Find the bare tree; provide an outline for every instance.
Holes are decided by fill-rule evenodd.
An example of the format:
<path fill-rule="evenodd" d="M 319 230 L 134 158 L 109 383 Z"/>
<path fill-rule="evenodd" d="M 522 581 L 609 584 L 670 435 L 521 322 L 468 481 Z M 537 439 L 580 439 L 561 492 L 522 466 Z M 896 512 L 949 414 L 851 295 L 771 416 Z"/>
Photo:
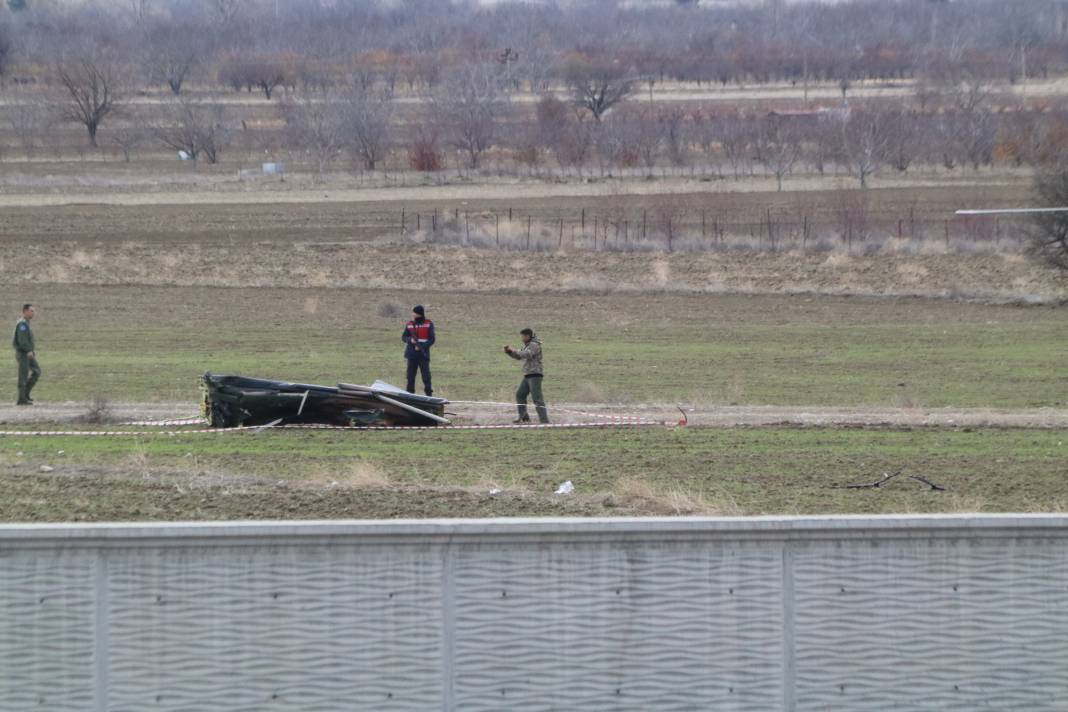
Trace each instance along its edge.
<path fill-rule="evenodd" d="M 578 106 L 589 111 L 596 121 L 601 121 L 603 115 L 636 91 L 637 81 L 633 75 L 617 62 L 580 60 L 571 61 L 565 69 L 565 78 L 571 90 L 574 103 Z"/>
<path fill-rule="evenodd" d="M 44 99 L 37 93 L 26 90 L 14 92 L 9 98 L 5 113 L 7 121 L 17 138 L 27 156 L 31 156 L 41 140 L 54 122 L 54 113 Z"/>
<path fill-rule="evenodd" d="M 345 126 L 349 148 L 360 161 L 367 170 L 375 170 L 378 164 L 387 155 L 392 140 L 393 108 L 387 92 L 357 91 L 349 93 L 345 101 Z"/>
<path fill-rule="evenodd" d="M 715 152 L 718 145 L 718 136 L 715 118 L 711 113 L 697 109 L 691 115 L 692 136 L 695 143 L 699 146 L 706 161 L 717 168 L 717 173 L 720 173 L 718 163 Z"/>
<path fill-rule="evenodd" d="M 493 144 L 499 121 L 507 105 L 507 94 L 496 65 L 488 63 L 465 65 L 454 73 L 447 76 L 434 96 L 434 104 L 439 112 L 438 118 L 444 122 L 449 131 L 450 143 L 465 154 L 468 167 L 472 169 L 478 168 L 482 154 Z"/>
<path fill-rule="evenodd" d="M 809 129 L 806 136 L 806 141 L 808 145 L 808 155 L 812 165 L 821 176 L 825 175 L 828 165 L 833 161 L 840 158 L 841 142 L 841 122 L 848 118 L 835 115 L 821 115 Z"/>
<path fill-rule="evenodd" d="M 425 128 L 420 126 L 414 128 L 408 150 L 409 165 L 414 170 L 424 172 L 435 172 L 442 169 L 442 159 L 439 147 L 439 139 L 436 127 Z"/>
<path fill-rule="evenodd" d="M 588 120 L 584 111 L 576 111 L 574 115 L 567 123 L 552 149 L 554 156 L 561 167 L 582 170 L 590 158 L 596 133 L 594 127 L 596 123 Z"/>
<path fill-rule="evenodd" d="M 97 131 L 103 120 L 119 106 L 124 86 L 122 71 L 118 60 L 104 52 L 89 50 L 76 53 L 72 56 L 59 62 L 55 67 L 56 78 L 66 92 L 67 99 L 63 108 L 65 118 L 85 125 L 91 147 L 97 147 Z"/>
<path fill-rule="evenodd" d="M 129 163 L 132 153 L 146 142 L 150 135 L 148 131 L 140 125 L 131 123 L 131 124 L 113 129 L 108 133 L 108 137 L 111 143 L 118 147 L 122 153 L 124 161 Z"/>
<path fill-rule="evenodd" d="M 667 148 L 668 156 L 672 164 L 676 166 L 684 166 L 687 161 L 687 151 L 689 142 L 687 118 L 687 112 L 680 106 L 673 106 L 659 113 L 659 121 L 663 131 L 664 142 Z"/>
<path fill-rule="evenodd" d="M 224 108 L 220 105 L 206 103 L 186 97 L 179 97 L 164 104 L 161 118 L 153 128 L 153 133 L 164 145 L 176 151 L 184 152 L 196 164 L 202 155 L 212 165 L 217 162 L 219 153 L 228 145 L 232 132 L 225 122 Z"/>
<path fill-rule="evenodd" d="M 961 157 L 972 164 L 974 170 L 978 171 L 981 164 L 989 163 L 991 159 L 996 135 L 996 126 L 988 106 L 991 89 L 986 84 L 972 79 L 963 82 L 954 89 L 953 98 L 956 111 L 952 118 L 953 133 L 961 152 Z"/>
<path fill-rule="evenodd" d="M 753 138 L 749 123 L 743 117 L 735 116 L 720 117 L 716 122 L 716 131 L 722 151 L 731 167 L 736 180 L 740 178 L 740 172 L 750 166 L 752 154 L 751 149 Z"/>
<path fill-rule="evenodd" d="M 770 114 L 762 121 L 754 143 L 754 158 L 777 178 L 777 190 L 781 192 L 784 177 L 791 173 L 801 153 L 801 143 L 797 133 L 788 126 L 782 117 Z"/>
<path fill-rule="evenodd" d="M 655 115 L 649 110 L 644 108 L 629 114 L 628 118 L 633 127 L 631 134 L 634 149 L 637 153 L 646 169 L 647 175 L 652 176 L 659 155 L 662 142 L 662 134 Z"/>
<path fill-rule="evenodd" d="M 191 24 L 175 24 L 168 22 L 161 22 L 148 29 L 145 34 L 145 60 L 150 80 L 168 86 L 174 95 L 180 94 L 184 83 L 191 72 L 206 51 L 204 44 L 204 28 Z"/>
<path fill-rule="evenodd" d="M 886 156 L 890 135 L 880 116 L 872 112 L 861 112 L 853 111 L 842 125 L 841 138 L 841 153 L 851 172 L 859 180 L 861 189 L 868 187 L 868 178 L 878 170 Z"/>
<path fill-rule="evenodd" d="M 288 100 L 280 105 L 280 112 L 286 124 L 286 136 L 291 149 L 307 151 L 313 155 L 317 162 L 319 179 L 324 174 L 326 165 L 340 154 L 347 143 L 346 127 L 346 118 L 343 105 L 330 96 L 321 100 L 317 97 L 312 97 L 305 93 L 300 97 Z"/>
<path fill-rule="evenodd" d="M 219 71 L 218 80 L 238 90 L 243 87 L 249 91 L 259 89 L 264 95 L 266 99 L 270 100 L 276 88 L 293 82 L 289 58 L 261 54 L 249 57 L 232 57 L 224 62 Z"/>
<path fill-rule="evenodd" d="M 536 104 L 535 113 L 537 133 L 542 144 L 546 147 L 551 149 L 556 146 L 567 129 L 571 118 L 569 107 L 550 93 L 545 93 Z"/>
<path fill-rule="evenodd" d="M 629 112 L 615 112 L 597 125 L 593 135 L 598 154 L 602 160 L 602 171 L 604 162 L 623 168 L 630 168 L 638 164 L 640 156 L 638 148 L 641 140 L 639 134 L 641 130 L 637 116 Z"/>
<path fill-rule="evenodd" d="M 891 166 L 896 170 L 903 173 L 907 171 L 918 152 L 918 136 L 920 132 L 920 126 L 915 116 L 910 113 L 901 111 L 894 111 L 884 116 L 883 120 L 887 134 L 886 157 Z"/>
<path fill-rule="evenodd" d="M 1040 13 L 1027 3 L 1007 3 L 1005 7 L 1006 13 L 1001 24 L 1001 39 L 1011 48 L 1013 67 L 1010 71 L 1010 79 L 1026 82 L 1029 71 L 1028 59 L 1032 51 L 1041 44 L 1043 38 L 1040 26 L 1043 20 Z"/>

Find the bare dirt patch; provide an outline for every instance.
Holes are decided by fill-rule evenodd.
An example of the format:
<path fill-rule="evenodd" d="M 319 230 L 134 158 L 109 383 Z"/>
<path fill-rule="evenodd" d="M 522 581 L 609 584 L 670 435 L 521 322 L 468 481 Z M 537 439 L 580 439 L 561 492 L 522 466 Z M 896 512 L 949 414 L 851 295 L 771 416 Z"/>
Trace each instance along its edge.
<path fill-rule="evenodd" d="M 21 245 L 6 243 L 0 246 L 0 262 L 12 285 L 60 284 L 290 288 L 359 288 L 483 292 L 511 290 L 520 284 L 545 292 L 583 291 L 609 293 L 654 292 L 721 294 L 803 294 L 944 297 L 994 301 L 1055 302 L 1068 298 L 1068 283 L 1060 274 L 1036 262 L 1014 256 L 982 255 L 853 256 L 845 255 L 715 253 L 679 254 L 570 253 L 562 252 L 522 257 L 522 269 L 515 268 L 516 253 L 464 248 L 352 244 L 260 245 L 253 250 L 244 245 L 162 246 L 157 244 L 61 243 Z M 413 270 L 412 265 L 434 266 Z"/>
<path fill-rule="evenodd" d="M 647 513 L 640 503 L 605 502 L 605 495 L 558 497 L 511 488 L 427 486 L 404 484 L 354 486 L 336 481 L 272 480 L 265 478 L 183 471 L 174 469 L 139 472 L 129 466 L 91 465 L 60 465 L 46 473 L 33 466 L 0 464 L 0 482 L 6 494 L 0 506 L 0 521 L 151 521 L 273 519 L 433 518 L 437 517 L 641 515 Z"/>

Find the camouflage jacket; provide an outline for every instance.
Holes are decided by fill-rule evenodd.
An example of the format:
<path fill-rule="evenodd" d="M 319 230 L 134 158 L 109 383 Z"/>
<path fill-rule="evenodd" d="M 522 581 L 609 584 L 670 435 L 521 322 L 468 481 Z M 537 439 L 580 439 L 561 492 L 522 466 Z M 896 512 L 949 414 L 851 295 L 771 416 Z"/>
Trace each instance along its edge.
<path fill-rule="evenodd" d="M 522 370 L 524 376 L 537 374 L 542 376 L 544 373 L 541 340 L 535 337 L 521 349 L 508 352 L 508 355 L 512 358 L 523 361 Z"/>

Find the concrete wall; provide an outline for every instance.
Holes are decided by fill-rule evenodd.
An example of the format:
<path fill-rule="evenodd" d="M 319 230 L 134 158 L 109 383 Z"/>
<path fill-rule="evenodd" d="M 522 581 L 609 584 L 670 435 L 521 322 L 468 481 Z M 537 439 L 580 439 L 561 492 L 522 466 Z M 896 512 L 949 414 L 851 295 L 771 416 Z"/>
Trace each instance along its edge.
<path fill-rule="evenodd" d="M 538 520 L 117 525 L 0 526 L 0 710 L 192 711 L 485 710 L 1068 710 L 1068 516 L 1005 516 L 975 517 Z"/>

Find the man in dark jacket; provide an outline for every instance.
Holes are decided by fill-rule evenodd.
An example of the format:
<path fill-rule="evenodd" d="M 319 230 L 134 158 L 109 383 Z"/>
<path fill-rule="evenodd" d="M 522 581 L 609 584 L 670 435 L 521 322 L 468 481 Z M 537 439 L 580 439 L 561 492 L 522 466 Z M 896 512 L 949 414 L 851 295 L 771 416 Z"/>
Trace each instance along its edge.
<path fill-rule="evenodd" d="M 520 333 L 524 346 L 520 349 L 514 349 L 509 345 L 504 346 L 505 353 L 512 358 L 522 361 L 523 379 L 516 393 L 518 417 L 514 422 L 518 424 L 531 422 L 526 408 L 528 395 L 532 398 L 541 424 L 549 422 L 547 410 L 542 392 L 542 382 L 544 371 L 542 352 L 542 343 L 530 328 L 523 328 Z"/>
<path fill-rule="evenodd" d="M 406 390 L 410 393 L 415 393 L 415 378 L 417 370 L 421 373 L 425 395 L 432 396 L 432 391 L 430 364 L 430 350 L 436 339 L 434 326 L 432 321 L 426 318 L 424 306 L 416 305 L 413 309 L 412 319 L 407 323 L 401 338 L 406 345 L 404 355 L 407 361 L 407 381 Z"/>
<path fill-rule="evenodd" d="M 23 305 L 22 316 L 17 322 L 14 330 L 12 343 L 17 364 L 18 376 L 18 394 L 17 405 L 33 405 L 30 394 L 42 373 L 36 358 L 34 336 L 29 324 L 35 314 L 35 307 L 28 303 Z"/>

